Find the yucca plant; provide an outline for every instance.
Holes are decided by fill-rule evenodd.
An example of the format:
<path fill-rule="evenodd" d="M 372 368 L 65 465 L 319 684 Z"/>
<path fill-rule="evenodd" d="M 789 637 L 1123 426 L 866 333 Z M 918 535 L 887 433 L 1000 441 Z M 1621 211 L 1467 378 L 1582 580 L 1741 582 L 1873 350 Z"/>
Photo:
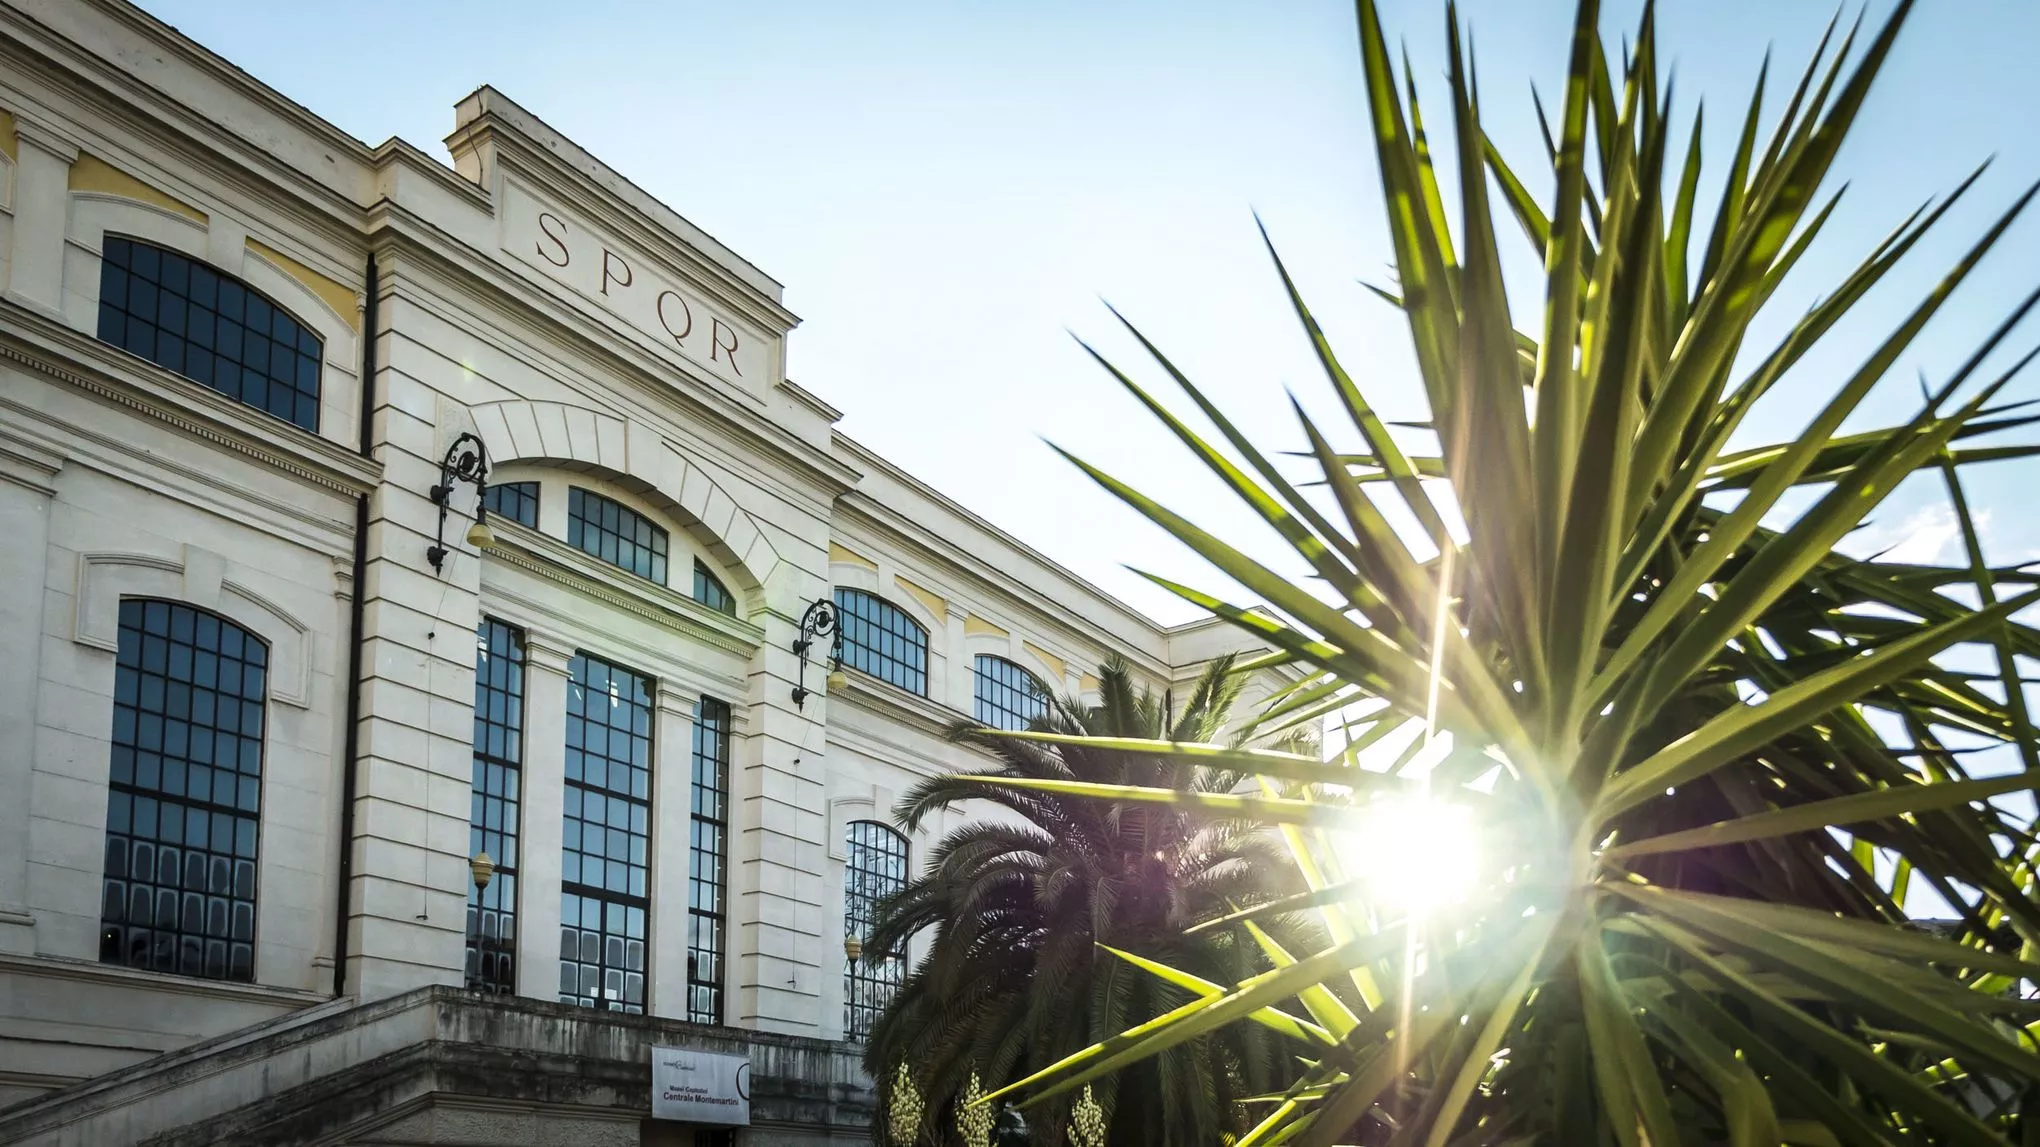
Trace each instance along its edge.
<path fill-rule="evenodd" d="M 1579 3 L 1559 121 L 1546 132 L 1556 191 L 1540 204 L 1486 137 L 1456 14 L 1449 15 L 1450 149 L 1459 201 L 1448 214 L 1413 85 L 1399 85 L 1374 3 L 1358 2 L 1360 42 L 1398 281 L 1384 295 L 1406 315 L 1437 446 L 1428 456 L 1393 435 L 1275 263 L 1351 427 L 1321 427 L 1298 408 L 1308 476 L 1248 440 L 1144 337 L 1139 341 L 1219 432 L 1209 441 L 1111 363 L 1098 360 L 1281 536 L 1314 576 L 1299 583 L 1098 468 L 1076 465 L 1227 574 L 1259 606 L 1153 579 L 1277 650 L 1261 661 L 1309 671 L 1261 717 L 1266 733 L 1346 714 L 1351 737 L 1332 757 L 1116 740 L 1114 750 L 1258 773 L 1259 788 L 1225 794 L 1007 778 L 981 782 L 1280 822 L 1309 892 L 1200 923 L 1255 936 L 1268 967 L 1225 987 L 1158 970 L 1199 998 L 1006 1089 L 1037 1103 L 1235 1022 L 1281 1031 L 1306 1069 L 1295 1088 L 1262 1098 L 1247 1144 L 1991 1144 L 2040 1136 L 2032 983 L 2040 979 L 2032 826 L 1991 799 L 2034 786 L 2040 767 L 2017 658 L 2040 656 L 2040 633 L 2015 617 L 2036 601 L 2032 571 L 1988 567 L 1958 479 L 1964 464 L 2029 456 L 2032 446 L 1975 446 L 1976 436 L 2029 424 L 1999 397 L 2026 360 L 1998 352 L 2037 298 L 1991 302 L 2006 318 L 1904 424 L 1861 434 L 1838 431 L 2033 195 L 2022 194 L 1852 373 L 1823 383 L 1794 368 L 1975 182 L 1913 213 L 1769 348 L 1745 337 L 1834 208 L 1816 194 L 1912 7 L 1904 1 L 1858 51 L 1857 29 L 1823 40 L 1763 144 L 1760 79 L 1708 227 L 1694 224 L 1702 173 L 1698 133 L 1675 141 L 1650 10 L 1619 57 L 1600 41 L 1596 0 Z M 1851 558 L 1835 548 L 1903 479 L 1944 481 L 1965 533 L 1968 562 L 1956 568 Z M 1753 405 L 1788 375 L 1830 397 L 1797 438 L 1751 449 L 1738 436 Z M 1387 838 L 1462 865 L 1458 898 L 1410 901 Z M 1504 211 L 1543 259 L 1541 310 L 1507 297 L 1499 271 Z M 1318 913 L 1328 940 L 1315 951 L 1285 951 L 1252 925 L 1277 910 Z M 1906 915 L 1910 890 L 1933 889 L 1956 917 L 1926 929 Z M 1412 745 L 1384 769 L 1373 758 L 1399 734 Z M 1446 832 L 1464 836 L 1457 855 L 1430 847 Z"/>

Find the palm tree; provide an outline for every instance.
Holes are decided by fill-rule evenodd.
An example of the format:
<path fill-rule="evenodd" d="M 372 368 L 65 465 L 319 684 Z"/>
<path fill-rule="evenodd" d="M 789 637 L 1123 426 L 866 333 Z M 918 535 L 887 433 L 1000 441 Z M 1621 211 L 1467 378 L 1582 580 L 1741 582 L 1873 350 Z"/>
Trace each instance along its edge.
<path fill-rule="evenodd" d="M 1872 341 L 1798 438 L 1746 449 L 1737 436 L 1755 402 L 1789 375 L 1804 393 L 1806 356 L 1980 177 L 1915 212 L 1767 348 L 1753 323 L 1830 215 L 1815 195 L 1912 6 L 1904 0 L 1858 53 L 1856 29 L 1820 47 L 1761 149 L 1761 78 L 1709 224 L 1695 225 L 1701 170 L 1698 123 L 1680 161 L 1650 13 L 1619 57 L 1600 41 L 1596 0 L 1581 0 L 1558 124 L 1547 128 L 1552 194 L 1540 203 L 1485 135 L 1457 16 L 1449 26 L 1450 145 L 1432 149 L 1409 76 L 1397 77 L 1373 0 L 1358 0 L 1362 55 L 1399 282 L 1385 297 L 1407 317 L 1437 446 L 1413 449 L 1376 411 L 1275 263 L 1348 426 L 1326 428 L 1297 408 L 1309 482 L 1294 478 L 1243 435 L 1151 343 L 1140 341 L 1224 438 L 1215 446 L 1117 368 L 1106 366 L 1295 551 L 1249 555 L 1099 469 L 1091 476 L 1270 605 L 1251 608 L 1160 578 L 1162 586 L 1252 633 L 1310 676 L 1261 714 L 1263 731 L 1359 712 L 1351 747 L 1331 757 L 1149 744 L 1154 759 L 1188 771 L 1227 766 L 1260 774 L 1261 796 L 987 777 L 975 785 L 1282 823 L 1306 891 L 1262 910 L 1316 909 L 1327 940 L 1297 961 L 1212 991 L 1165 1021 L 1103 1040 L 992 1097 L 1046 1102 L 1295 999 L 1314 1024 L 1289 1032 L 1309 1070 L 1256 1109 L 1262 1120 L 1236 1144 L 1334 1144 L 1988 1144 L 2038 1141 L 2040 914 L 2033 824 L 1992 799 L 2040 785 L 2040 756 L 2018 659 L 2040 657 L 2040 632 L 2016 616 L 2040 601 L 2035 570 L 1991 567 L 1963 496 L 1964 468 L 2034 454 L 2035 447 L 1957 444 L 2035 421 L 1992 404 L 2027 360 L 1998 351 L 2040 296 L 2028 295 L 1903 425 L 1844 435 L 1839 429 L 2034 194 L 2020 195 L 1884 340 Z M 1968 559 L 1947 567 L 1851 557 L 1836 548 L 1902 481 L 1914 475 L 1946 486 Z M 1525 316 L 1503 290 L 1495 194 L 1546 269 L 1541 305 Z M 1392 878 L 1426 864 L 1464 876 L 1455 901 L 1398 899 Z M 1422 768 L 1369 767 L 1370 741 L 1414 727 Z M 1925 888 L 1951 906 L 1955 919 L 1924 930 L 1907 916 L 1911 894 Z M 1395 873 L 1351 839 L 1403 841 Z M 1441 195 L 1432 155 L 1457 169 L 1457 211 Z M 1203 920 L 1201 935 L 1245 926 L 1252 910 Z M 1384 502 L 1417 526 L 1392 529 Z"/>
<path fill-rule="evenodd" d="M 1150 1020 L 1196 998 L 1193 990 L 1143 971 L 1129 957 L 1153 960 L 1213 983 L 1230 983 L 1261 968 L 1256 948 L 1241 935 L 1185 936 L 1189 924 L 1234 905 L 1256 904 L 1297 888 L 1277 836 L 1246 819 L 1197 817 L 1139 802 L 1105 803 L 1013 788 L 986 790 L 976 778 L 1166 787 L 1184 793 L 1224 793 L 1241 783 L 1239 772 L 1181 769 L 1093 744 L 1017 738 L 964 723 L 951 736 L 997 756 L 1000 766 L 970 776 L 927 779 L 903 798 L 895 814 L 909 831 L 936 812 L 962 802 L 990 802 L 1000 809 L 947 834 L 923 875 L 881 908 L 865 951 L 902 952 L 910 938 L 932 929 L 930 953 L 910 974 L 869 1037 L 865 1061 L 874 1078 L 891 1079 L 902 1062 L 912 1066 L 932 1113 L 956 1099 L 973 1070 L 993 1086 L 1011 1081 L 1132 1024 Z M 1264 1028 L 1245 1028 L 1188 1044 L 1105 1083 L 1098 1091 L 1114 1143 L 1205 1144 L 1239 1127 L 1238 1100 L 1285 1080 Z M 1222 736 L 1241 686 L 1230 656 L 1206 666 L 1178 715 L 1149 691 L 1137 691 L 1126 663 L 1115 659 L 1101 667 L 1099 704 L 1057 698 L 1033 728 L 1041 737 L 1164 739 L 1206 743 Z M 1060 1143 L 1066 1114 L 1029 1118 L 1037 1143 Z M 1273 929 L 1295 943 L 1293 929 Z"/>

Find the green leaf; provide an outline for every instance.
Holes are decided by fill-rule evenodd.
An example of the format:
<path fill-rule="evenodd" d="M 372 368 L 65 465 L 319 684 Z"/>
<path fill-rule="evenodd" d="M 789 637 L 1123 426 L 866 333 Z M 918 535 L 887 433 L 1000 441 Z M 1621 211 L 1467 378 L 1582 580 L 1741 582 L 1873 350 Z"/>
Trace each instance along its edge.
<path fill-rule="evenodd" d="M 1640 856 L 1742 843 L 1778 836 L 1823 830 L 1827 828 L 1964 805 L 2006 793 L 2031 789 L 2040 784 L 2040 778 L 2013 776 L 1985 780 L 1935 784 L 1904 784 L 1888 789 L 1804 804 L 1635 841 L 1605 851 L 1603 859 L 1618 862 Z"/>
<path fill-rule="evenodd" d="M 1923 663 L 1941 650 L 1985 632 L 2011 614 L 2040 601 L 2040 590 L 1984 611 L 1940 625 L 1790 685 L 1757 705 L 1732 708 L 1617 776 L 1595 801 L 1594 818 L 1600 824 L 1667 789 L 1692 782 L 1777 734 L 1803 725 L 1810 719 L 1854 701 Z"/>

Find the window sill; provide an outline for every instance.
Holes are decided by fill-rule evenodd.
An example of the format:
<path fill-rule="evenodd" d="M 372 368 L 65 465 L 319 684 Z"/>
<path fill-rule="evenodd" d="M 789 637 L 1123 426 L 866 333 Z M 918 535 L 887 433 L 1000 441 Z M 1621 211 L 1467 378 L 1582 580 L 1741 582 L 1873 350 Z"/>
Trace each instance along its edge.
<path fill-rule="evenodd" d="M 0 954 L 0 974 L 66 979 L 98 986 L 173 992 L 222 999 L 300 1007 L 331 999 L 330 993 L 249 983 L 203 979 L 56 956 L 27 956 Z"/>

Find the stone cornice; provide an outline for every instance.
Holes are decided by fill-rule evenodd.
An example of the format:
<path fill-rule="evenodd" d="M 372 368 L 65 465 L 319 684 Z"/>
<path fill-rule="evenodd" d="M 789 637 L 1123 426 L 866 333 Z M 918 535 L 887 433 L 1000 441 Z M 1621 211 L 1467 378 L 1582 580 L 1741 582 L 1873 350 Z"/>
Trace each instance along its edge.
<path fill-rule="evenodd" d="M 663 272 L 779 338 L 799 324 L 799 318 L 778 302 L 721 266 L 711 254 L 691 248 L 680 235 L 659 230 L 637 210 L 487 112 L 479 119 L 466 125 L 449 140 L 471 141 L 488 140 L 497 148 L 499 182 L 504 175 L 556 197 L 557 203 L 587 217 L 602 229 L 635 246 Z"/>
<path fill-rule="evenodd" d="M 949 730 L 956 724 L 971 719 L 969 714 L 891 685 L 863 673 L 845 668 L 845 684 L 825 695 L 825 700 L 832 704 L 839 701 L 864 712 L 883 718 L 891 727 L 908 729 L 947 746 Z M 829 737 L 856 746 L 856 741 L 866 741 L 907 753 L 916 752 L 911 747 L 877 736 L 865 729 L 840 724 L 828 721 Z M 934 771 L 949 771 L 953 766 L 938 762 Z M 958 748 L 990 756 L 964 744 Z"/>
<path fill-rule="evenodd" d="M 155 420 L 192 437 L 235 452 L 259 464 L 338 493 L 352 496 L 370 492 L 380 479 L 381 465 L 320 436 L 292 427 L 199 384 L 5 300 L 0 300 L 0 358 Z"/>
<path fill-rule="evenodd" d="M 437 289 L 457 291 L 461 323 L 485 322 L 504 337 L 496 341 L 502 351 L 524 357 L 536 371 L 562 380 L 601 377 L 636 392 L 616 394 L 612 402 L 619 417 L 657 410 L 672 427 L 696 426 L 695 439 L 727 437 L 733 446 L 764 456 L 735 459 L 719 450 L 702 449 L 702 456 L 724 470 L 735 471 L 825 521 L 831 501 L 854 486 L 862 474 L 853 464 L 815 447 L 765 416 L 753 403 L 728 396 L 724 384 L 687 375 L 687 385 L 674 384 L 680 369 L 567 304 L 558 294 L 511 272 L 487 253 L 478 253 L 402 206 L 384 201 L 373 210 L 373 247 L 384 270 L 380 287 L 385 297 L 402 292 L 405 282 L 400 261 L 410 257 L 430 272 Z M 526 338 L 506 333 L 495 316 L 505 314 L 539 328 L 542 337 Z M 535 350 L 558 345 L 583 362 L 528 359 Z M 776 481 L 771 471 L 776 465 L 794 473 L 796 482 Z"/>
<path fill-rule="evenodd" d="M 1052 608 L 1056 598 L 1038 591 L 1005 570 L 980 558 L 955 539 L 935 534 L 928 526 L 860 491 L 851 492 L 836 502 L 838 521 L 870 531 L 892 545 L 914 555 L 914 560 L 971 586 L 1012 613 L 1032 620 L 1021 629 L 1051 635 L 1079 649 L 1095 647 L 1122 654 L 1139 669 L 1166 679 L 1172 668 L 1164 653 L 1167 633 L 1148 619 L 1117 603 L 1068 571 L 1044 558 L 1038 559 L 1067 579 L 1079 592 L 1113 604 L 1144 630 L 1152 644 L 1147 648 L 1132 648 L 1080 615 Z M 1025 547 L 993 529 L 994 536 L 1031 554 Z"/>
<path fill-rule="evenodd" d="M 550 536 L 497 516 L 491 528 L 498 539 L 487 558 L 542 577 L 572 591 L 641 617 L 682 638 L 707 644 L 749 659 L 764 641 L 763 629 L 742 620 L 720 613 L 672 589 L 633 577 Z"/>
<path fill-rule="evenodd" d="M 227 203 L 235 213 L 253 219 L 278 212 L 329 242 L 357 242 L 361 203 L 341 187 L 280 161 L 275 154 L 171 99 L 129 72 L 7 5 L 0 5 L 0 75 L 7 74 L 6 64 L 57 89 L 89 111 L 88 121 L 116 126 L 124 134 L 169 152 L 176 161 L 168 166 L 148 162 L 149 177 L 180 197 Z M 128 4 L 107 0 L 91 0 L 80 8 L 102 13 L 213 79 L 257 99 L 324 146 L 339 148 L 360 165 L 356 180 L 366 190 L 371 157 L 362 144 Z M 127 164 L 128 145 L 118 138 L 81 140 L 90 150 L 110 150 L 107 157 Z M 202 193 L 191 181 L 191 171 L 211 176 Z M 249 194 L 258 187 L 268 194 Z"/>
<path fill-rule="evenodd" d="M 148 972 L 94 961 L 73 960 L 61 957 L 0 954 L 0 975 L 19 977 L 21 983 L 36 979 L 66 979 L 99 986 L 120 986 L 232 1001 L 269 1003 L 298 1008 L 324 1002 L 332 997 L 324 993 L 254 984 L 228 982 Z"/>

